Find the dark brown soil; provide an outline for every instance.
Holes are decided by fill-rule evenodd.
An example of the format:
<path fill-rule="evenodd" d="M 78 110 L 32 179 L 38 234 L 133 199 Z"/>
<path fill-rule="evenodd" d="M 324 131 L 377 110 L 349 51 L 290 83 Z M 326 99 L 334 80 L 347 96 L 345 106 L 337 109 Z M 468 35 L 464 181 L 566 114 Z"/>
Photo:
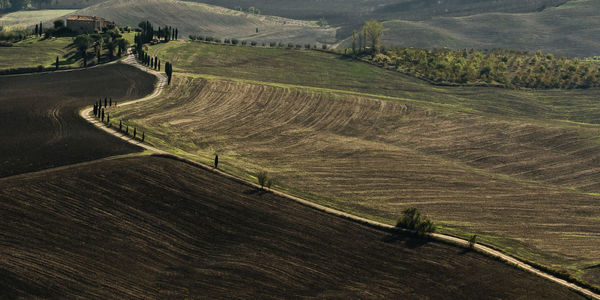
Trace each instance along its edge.
<path fill-rule="evenodd" d="M 316 211 L 286 199 L 265 193 L 180 162 L 158 157 L 137 157 L 103 160 L 66 168 L 0 179 L 0 292 L 9 298 L 20 296 L 105 298 L 271 298 L 322 297 L 349 298 L 506 298 L 575 299 L 579 296 L 556 284 L 481 255 L 436 242 L 427 243 L 405 236 L 395 236 Z"/>
<path fill-rule="evenodd" d="M 138 147 L 123 142 L 118 139 L 96 129 L 78 116 L 80 108 L 92 104 L 101 98 L 110 97 L 117 102 L 141 97 L 152 92 L 155 77 L 132 67 L 120 64 L 115 64 L 91 69 L 68 72 L 13 76 L 0 76 L 0 177 L 2 177 L 81 162 L 116 155 L 139 151 Z"/>

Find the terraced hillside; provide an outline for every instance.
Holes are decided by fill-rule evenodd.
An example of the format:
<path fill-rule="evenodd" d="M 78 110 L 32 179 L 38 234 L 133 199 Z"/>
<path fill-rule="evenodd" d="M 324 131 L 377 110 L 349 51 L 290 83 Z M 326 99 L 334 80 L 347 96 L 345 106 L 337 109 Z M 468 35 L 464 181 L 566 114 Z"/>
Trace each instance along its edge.
<path fill-rule="evenodd" d="M 210 35 L 221 39 L 228 38 L 237 38 L 241 40 L 286 42 L 291 41 L 297 43 L 332 43 L 336 41 L 335 36 L 336 29 L 331 27 L 321 28 L 314 22 L 309 22 L 264 15 L 253 15 L 224 8 L 205 4 L 171 0 L 110 0 L 78 11 L 74 14 L 85 15 L 97 15 L 124 25 L 136 26 L 143 20 L 148 20 L 156 26 L 170 26 L 179 28 L 180 36 L 186 38 L 190 34 L 201 34 L 205 36 Z"/>
<path fill-rule="evenodd" d="M 423 243 L 405 236 L 391 235 L 322 213 L 268 193 L 259 193 L 249 187 L 180 162 L 158 157 L 137 157 L 102 161 L 84 166 L 1 179 L 0 201 L 2 244 L 2 259 L 0 263 L 0 289 L 6 297 L 93 298 L 189 298 L 312 297 L 370 298 L 374 297 L 441 298 L 476 298 L 579 299 L 578 295 L 549 281 L 472 252 L 436 242 Z"/>
<path fill-rule="evenodd" d="M 3 129 L 0 133 L 0 177 L 7 176 L 111 156 L 139 151 L 139 148 L 122 142 L 118 139 L 99 131 L 78 116 L 79 108 L 87 106 L 104 97 L 111 97 L 117 102 L 138 98 L 151 92 L 156 78 L 127 65 L 115 64 L 85 70 L 31 75 L 0 76 L 0 125 Z"/>

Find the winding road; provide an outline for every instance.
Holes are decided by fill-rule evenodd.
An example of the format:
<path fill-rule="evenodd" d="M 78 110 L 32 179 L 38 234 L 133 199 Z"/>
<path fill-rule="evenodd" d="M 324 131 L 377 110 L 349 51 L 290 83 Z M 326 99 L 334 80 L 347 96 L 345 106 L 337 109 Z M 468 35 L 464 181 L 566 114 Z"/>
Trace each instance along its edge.
<path fill-rule="evenodd" d="M 102 123 L 93 118 L 90 114 L 93 108 L 89 107 L 81 111 L 80 114 L 83 118 L 100 129 L 135 145 L 142 147 L 158 155 L 167 156 L 210 171 L 248 185 L 259 188 L 259 185 L 245 180 L 206 165 L 177 156 L 143 143 L 106 126 Z M 486 254 L 501 259 L 507 263 L 545 278 L 594 299 L 600 299 L 600 295 L 589 290 L 540 270 L 524 262 L 486 246 L 479 244 L 475 244 L 473 249 Z M 290 199 L 312 208 L 365 225 L 387 231 L 394 229 L 398 230 L 393 226 L 367 219 L 317 204 L 279 191 L 271 190 L 275 194 Z M 161 73 L 143 66 L 137 62 L 133 54 L 128 50 L 129 55 L 123 62 L 138 68 L 157 77 L 158 81 L 152 94 L 140 99 L 119 104 L 120 106 L 129 105 L 140 102 L 152 100 L 160 95 L 166 84 L 166 77 Z M 469 241 L 448 235 L 438 234 L 431 234 L 431 237 L 437 240 L 454 244 L 464 247 L 469 247 Z"/>

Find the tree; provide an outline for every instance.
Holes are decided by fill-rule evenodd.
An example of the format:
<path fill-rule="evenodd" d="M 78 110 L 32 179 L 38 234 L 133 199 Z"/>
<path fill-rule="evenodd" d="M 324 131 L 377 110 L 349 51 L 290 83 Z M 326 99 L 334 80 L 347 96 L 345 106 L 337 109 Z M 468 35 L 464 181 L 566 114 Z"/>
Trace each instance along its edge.
<path fill-rule="evenodd" d="M 380 22 L 376 21 L 366 21 L 363 27 L 365 34 L 366 39 L 371 47 L 372 50 L 377 52 L 379 48 L 379 44 L 381 39 L 383 35 L 383 26 Z"/>
<path fill-rule="evenodd" d="M 175 40 L 178 40 L 178 28 L 176 28 L 175 31 Z"/>
<path fill-rule="evenodd" d="M 356 56 L 356 31 L 353 31 L 352 38 L 352 48 L 353 56 Z"/>
<path fill-rule="evenodd" d="M 218 165 L 219 161 L 218 154 L 215 155 L 214 164 L 214 168 L 217 169 L 218 169 Z"/>
<path fill-rule="evenodd" d="M 88 66 L 87 65 L 87 51 L 91 44 L 92 40 L 89 35 L 85 34 L 83 34 L 77 36 L 74 41 L 74 44 L 78 51 L 78 52 L 83 59 L 84 67 Z"/>
<path fill-rule="evenodd" d="M 116 42 L 116 43 L 118 47 L 118 56 L 121 56 L 122 54 L 127 48 L 129 44 L 129 43 L 126 39 L 122 38 L 119 38 Z"/>
<path fill-rule="evenodd" d="M 403 215 L 397 222 L 396 226 L 407 229 L 412 230 L 418 235 L 422 236 L 428 233 L 434 232 L 436 228 L 435 224 L 426 217 L 422 216 L 418 209 L 413 207 L 414 208 L 407 208 L 403 211 Z"/>
<path fill-rule="evenodd" d="M 65 27 L 65 25 L 64 20 L 60 19 L 58 19 L 53 22 L 53 24 L 55 29 L 60 29 L 64 27 Z"/>
<path fill-rule="evenodd" d="M 167 62 L 166 64 L 165 62 L 165 72 L 167 76 L 168 80 L 168 84 L 169 86 L 171 81 L 172 75 L 172 67 L 171 63 Z"/>
<path fill-rule="evenodd" d="M 34 34 L 37 35 L 38 35 L 39 28 L 39 24 L 37 24 L 35 25 Z"/>
<path fill-rule="evenodd" d="M 476 243 L 476 241 L 477 235 L 473 235 L 468 241 L 468 244 L 470 249 L 474 249 L 474 247 Z"/>
<path fill-rule="evenodd" d="M 257 178 L 258 184 L 259 184 L 261 189 L 264 189 L 265 184 L 268 182 L 268 174 L 264 171 L 262 171 L 257 174 Z"/>
<path fill-rule="evenodd" d="M 44 32 L 43 29 L 43 25 L 41 21 L 40 23 L 39 26 L 39 33 L 40 37 Z"/>
<path fill-rule="evenodd" d="M 59 58 L 57 55 L 56 60 L 56 70 L 60 69 L 59 68 Z"/>

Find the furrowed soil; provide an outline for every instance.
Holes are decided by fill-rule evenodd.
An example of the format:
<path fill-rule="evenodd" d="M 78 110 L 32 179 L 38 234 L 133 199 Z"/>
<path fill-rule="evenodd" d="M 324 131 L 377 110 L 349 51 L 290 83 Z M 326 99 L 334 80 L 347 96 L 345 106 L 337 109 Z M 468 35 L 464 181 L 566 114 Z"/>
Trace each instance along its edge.
<path fill-rule="evenodd" d="M 117 138 L 100 131 L 79 116 L 79 109 L 92 104 L 101 98 L 112 97 L 113 101 L 121 102 L 126 100 L 139 98 L 151 92 L 155 81 L 155 77 L 132 67 L 121 64 L 114 64 L 85 70 L 30 75 L 8 76 L 0 76 L 0 141 L 0 177 L 8 176 L 112 156 L 140 151 L 138 147 L 123 142 Z"/>
<path fill-rule="evenodd" d="M 147 156 L 100 161 L 85 165 L 0 179 L 0 234 L 2 242 L 0 264 L 0 289 L 6 297 L 97 298 L 247 298 L 257 296 L 262 298 L 327 297 L 352 298 L 470 298 L 577 299 L 578 295 L 559 285 L 478 254 L 436 242 L 425 243 L 403 235 L 393 235 L 319 212 L 286 199 L 262 192 L 187 164 L 166 158 Z"/>
<path fill-rule="evenodd" d="M 554 125 L 456 112 L 435 111 L 409 102 L 379 100 L 361 96 L 307 89 L 215 79 L 192 78 L 178 75 L 161 100 L 132 106 L 114 113 L 117 118 L 144 130 L 148 141 L 161 148 L 208 164 L 218 152 L 221 166 L 228 171 L 251 180 L 258 171 L 264 170 L 276 179 L 279 188 L 326 205 L 392 224 L 404 208 L 414 206 L 431 216 L 442 228 L 443 232 L 465 236 L 477 232 L 481 241 L 498 247 L 510 254 L 574 273 L 598 264 L 600 236 L 598 231 L 599 199 L 596 193 L 600 188 L 600 147 L 593 136 L 586 137 L 577 126 Z"/>

